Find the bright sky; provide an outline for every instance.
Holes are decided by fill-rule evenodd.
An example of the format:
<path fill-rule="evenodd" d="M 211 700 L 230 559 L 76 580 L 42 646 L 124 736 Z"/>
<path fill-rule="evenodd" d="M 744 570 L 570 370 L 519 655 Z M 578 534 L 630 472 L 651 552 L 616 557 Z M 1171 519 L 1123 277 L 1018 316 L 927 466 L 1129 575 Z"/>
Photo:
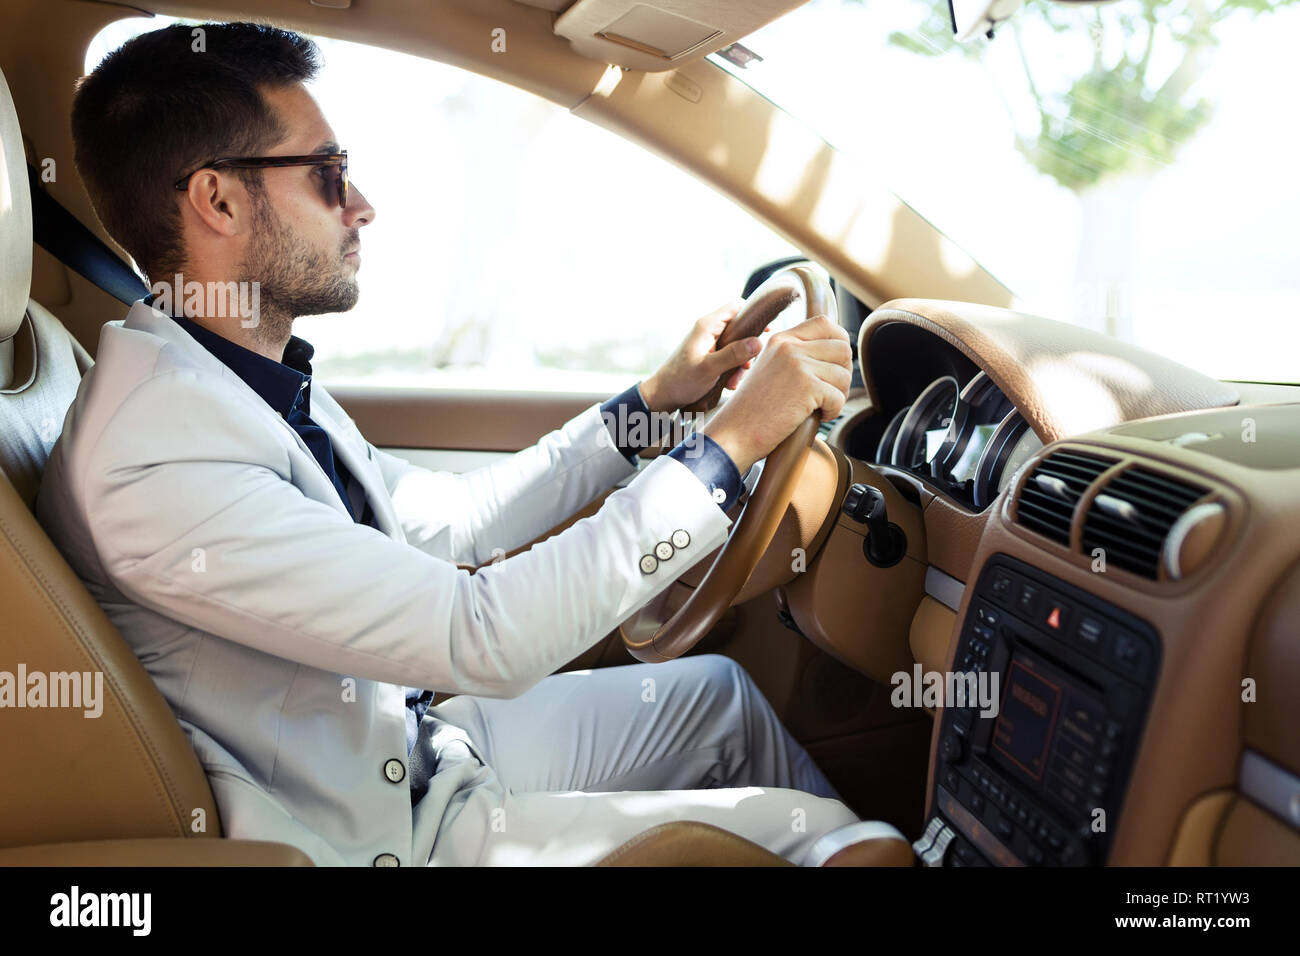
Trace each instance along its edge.
<path fill-rule="evenodd" d="M 377 209 L 376 222 L 363 230 L 362 303 L 348 315 L 303 318 L 294 329 L 317 346 L 318 371 L 335 381 L 619 390 L 658 365 L 698 316 L 735 296 L 752 267 L 795 250 L 729 201 L 660 159 L 538 98 L 452 67 L 380 49 L 324 40 L 325 71 L 314 89 L 349 156 L 352 179 Z M 1010 34 L 994 39 L 982 64 L 916 56 L 887 45 L 888 29 L 911 29 L 919 22 L 915 4 L 814 0 L 743 41 L 766 59 L 736 74 L 815 128 L 976 257 L 1039 314 L 1099 327 L 1104 304 L 1093 262 L 1078 260 L 1082 214 L 1078 197 L 1030 167 L 1015 149 L 1003 99 L 1021 70 Z M 1296 90 L 1300 8 L 1225 27 L 1200 91 L 1218 104 L 1217 112 L 1171 167 L 1100 213 L 1131 278 L 1131 323 L 1118 329 L 1124 337 L 1219 377 L 1300 381 L 1300 192 L 1293 181 L 1298 132 L 1277 91 Z M 1090 49 L 1085 34 L 1062 54 L 1059 39 L 1025 36 L 1037 83 L 1047 88 L 1076 73 Z M 91 45 L 87 68 L 129 36 L 170 22 L 156 17 L 114 23 Z M 410 356 L 343 365 L 348 357 L 394 349 L 440 352 L 452 368 L 417 370 Z M 605 349 L 588 355 L 557 353 L 591 344 Z M 585 372 L 541 367 L 546 360 Z"/>

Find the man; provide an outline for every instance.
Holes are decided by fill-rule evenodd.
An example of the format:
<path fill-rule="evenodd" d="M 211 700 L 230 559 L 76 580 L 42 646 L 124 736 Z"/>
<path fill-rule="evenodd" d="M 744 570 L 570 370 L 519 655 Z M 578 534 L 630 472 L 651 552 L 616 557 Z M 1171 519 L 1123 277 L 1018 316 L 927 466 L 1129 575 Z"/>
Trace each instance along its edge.
<path fill-rule="evenodd" d="M 463 475 L 430 472 L 374 448 L 311 374 L 311 345 L 291 333 L 297 316 L 348 311 L 358 299 L 360 231 L 376 214 L 346 177 L 346 157 L 305 84 L 318 69 L 315 45 L 296 34 L 253 24 L 206 24 L 201 52 L 186 25 L 143 34 L 109 55 L 79 87 L 72 114 L 77 163 L 100 219 L 155 284 L 156 295 L 134 304 L 122 326 L 107 326 L 46 470 L 37 505 L 42 523 L 143 662 L 186 730 L 213 788 L 226 836 L 289 842 L 323 865 L 588 864 L 660 821 L 698 819 L 744 835 L 799 863 L 821 863 L 820 837 L 857 821 L 739 666 L 717 655 L 551 676 L 725 540 L 742 476 L 810 414 L 838 415 L 851 380 L 848 334 L 823 317 L 773 337 L 748 373 L 751 339 L 711 352 L 733 309 L 704 317 L 659 372 L 506 460 Z M 612 423 L 689 405 L 730 368 L 736 393 L 699 437 L 654 460 L 592 516 L 524 552 L 471 573 L 457 568 L 529 542 L 635 471 L 635 449 Z M 237 290 L 255 309 L 220 315 L 190 287 Z M 433 690 L 460 694 L 433 708 Z"/>

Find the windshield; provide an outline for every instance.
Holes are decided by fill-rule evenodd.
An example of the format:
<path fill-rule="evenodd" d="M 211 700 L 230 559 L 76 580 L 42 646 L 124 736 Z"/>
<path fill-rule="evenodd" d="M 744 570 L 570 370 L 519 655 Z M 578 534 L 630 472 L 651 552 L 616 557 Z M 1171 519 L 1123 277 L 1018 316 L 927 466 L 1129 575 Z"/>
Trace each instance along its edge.
<path fill-rule="evenodd" d="M 1300 381 L 1300 194 L 1294 172 L 1299 141 L 1291 97 L 1299 84 L 1300 0 L 1126 0 L 1098 5 L 1030 0 L 988 40 L 953 43 L 946 0 L 814 0 L 741 41 L 762 59 L 739 68 L 715 56 L 714 61 L 816 130 L 836 148 L 862 158 L 887 186 L 1014 291 L 1024 310 L 1108 332 L 1220 378 L 1286 382 Z"/>

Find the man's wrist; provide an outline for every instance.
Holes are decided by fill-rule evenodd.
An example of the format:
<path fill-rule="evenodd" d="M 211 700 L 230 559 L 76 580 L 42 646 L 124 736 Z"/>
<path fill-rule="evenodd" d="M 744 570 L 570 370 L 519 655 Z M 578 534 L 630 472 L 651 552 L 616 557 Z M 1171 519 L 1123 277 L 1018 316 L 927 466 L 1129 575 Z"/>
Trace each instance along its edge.
<path fill-rule="evenodd" d="M 676 407 L 671 402 L 664 399 L 662 395 L 662 390 L 656 373 L 638 383 L 637 387 L 649 412 L 654 413 L 675 411 Z"/>
<path fill-rule="evenodd" d="M 760 457 L 752 453 L 736 435 L 724 426 L 719 426 L 710 421 L 698 429 L 701 434 L 706 434 L 724 450 L 731 459 L 742 476 L 746 474 Z"/>

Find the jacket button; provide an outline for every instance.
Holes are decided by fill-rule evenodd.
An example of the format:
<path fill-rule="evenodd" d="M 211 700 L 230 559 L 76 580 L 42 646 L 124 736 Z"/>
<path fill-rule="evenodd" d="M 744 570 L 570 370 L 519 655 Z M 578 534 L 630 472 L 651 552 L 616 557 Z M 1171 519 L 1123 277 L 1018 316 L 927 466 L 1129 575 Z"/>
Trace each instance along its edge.
<path fill-rule="evenodd" d="M 672 544 L 667 541 L 661 541 L 656 544 L 654 549 L 655 555 L 660 561 L 665 561 L 670 559 L 673 555 L 675 550 Z"/>
<path fill-rule="evenodd" d="M 683 549 L 690 545 L 690 535 L 683 529 L 679 529 L 674 531 L 671 537 L 671 543 L 677 549 Z"/>
<path fill-rule="evenodd" d="M 643 574 L 651 574 L 657 569 L 658 561 L 654 555 L 647 554 L 640 557 L 640 568 Z"/>
<path fill-rule="evenodd" d="M 389 853 L 382 853 L 374 858 L 372 865 L 376 867 L 400 867 L 400 861 L 396 855 Z"/>
<path fill-rule="evenodd" d="M 383 771 L 385 776 L 390 782 L 397 783 L 401 782 L 404 778 L 406 774 L 404 765 L 399 759 L 390 759 L 384 764 Z"/>

